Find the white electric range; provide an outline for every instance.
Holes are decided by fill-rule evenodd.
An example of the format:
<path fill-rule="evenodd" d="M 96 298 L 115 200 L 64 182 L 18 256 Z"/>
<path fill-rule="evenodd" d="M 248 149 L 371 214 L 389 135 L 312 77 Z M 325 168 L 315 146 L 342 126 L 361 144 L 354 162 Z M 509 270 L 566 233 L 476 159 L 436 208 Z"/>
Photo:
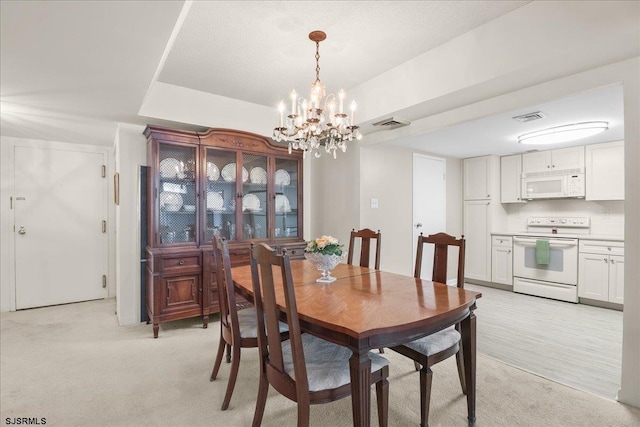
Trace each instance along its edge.
<path fill-rule="evenodd" d="M 577 303 L 578 299 L 577 285 L 578 281 L 578 237 L 584 235 L 588 235 L 590 231 L 590 219 L 586 217 L 536 217 L 527 219 L 527 230 L 519 233 L 514 233 L 513 242 L 513 251 L 514 291 L 521 293 L 539 296 Z M 539 239 L 549 241 L 549 262 L 545 264 L 538 264 L 536 258 L 536 243 Z"/>

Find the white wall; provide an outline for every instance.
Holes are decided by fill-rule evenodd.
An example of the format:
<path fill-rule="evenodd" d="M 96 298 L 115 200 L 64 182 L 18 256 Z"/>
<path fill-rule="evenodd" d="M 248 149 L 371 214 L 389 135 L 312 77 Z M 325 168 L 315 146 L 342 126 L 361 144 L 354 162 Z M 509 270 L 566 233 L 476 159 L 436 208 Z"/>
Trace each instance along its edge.
<path fill-rule="evenodd" d="M 369 147 L 361 147 L 360 166 L 360 229 L 365 227 L 381 231 L 383 243 L 381 249 L 381 269 L 387 271 L 413 276 L 413 258 L 416 250 L 413 244 L 413 156 L 414 150 L 389 146 L 378 145 Z M 446 232 L 459 237 L 462 232 L 461 214 L 462 210 L 461 199 L 461 163 L 459 159 L 446 158 Z M 380 206 L 374 209 L 370 207 L 370 198 L 377 198 Z M 452 263 L 449 275 L 452 279 L 456 276 L 455 266 Z M 434 155 L 422 151 L 421 154 Z"/>
<path fill-rule="evenodd" d="M 115 254 L 117 268 L 115 276 L 117 304 L 116 309 L 120 325 L 128 325 L 140 322 L 141 287 L 140 278 L 140 243 L 141 227 L 147 226 L 139 221 L 140 216 L 139 193 L 146 188 L 140 188 L 139 175 L 139 167 L 147 164 L 146 145 L 146 139 L 143 133 L 145 127 L 120 124 L 115 142 L 115 169 L 119 174 L 120 190 L 119 205 L 115 207 L 115 231 L 117 239 Z"/>
<path fill-rule="evenodd" d="M 72 150 L 105 154 L 107 161 L 107 177 L 111 177 L 113 172 L 113 150 L 107 147 L 84 144 L 75 144 L 63 142 L 0 136 L 0 143 L 0 277 L 0 312 L 15 310 L 15 292 L 14 247 L 13 240 L 14 210 L 10 208 L 10 197 L 14 196 L 14 150 L 15 146 L 37 147 Z M 115 234 L 110 232 L 108 240 L 108 297 L 114 297 L 116 292 L 114 279 L 115 275 Z M 113 224 L 114 213 L 113 204 L 113 186 L 109 185 L 108 196 L 109 200 L 107 218 L 108 230 L 115 229 L 108 224 Z"/>
<path fill-rule="evenodd" d="M 624 298 L 622 370 L 621 389 L 618 395 L 618 400 L 640 408 L 640 261 L 640 228 L 638 224 L 640 220 L 640 57 L 630 61 L 625 61 L 625 70 L 618 75 L 624 86 L 625 151 L 625 258 L 629 260 L 625 265 L 625 281 Z"/>
<path fill-rule="evenodd" d="M 352 228 L 359 229 L 360 159 L 360 148 L 358 143 L 350 143 L 346 153 L 338 152 L 336 160 L 330 155 L 324 154 L 318 159 L 314 158 L 309 161 L 311 181 L 305 191 L 310 190 L 311 194 L 310 224 L 305 224 L 310 230 L 310 238 L 315 238 L 321 235 L 332 235 L 345 244 L 344 250 L 348 248 L 350 232 Z"/>

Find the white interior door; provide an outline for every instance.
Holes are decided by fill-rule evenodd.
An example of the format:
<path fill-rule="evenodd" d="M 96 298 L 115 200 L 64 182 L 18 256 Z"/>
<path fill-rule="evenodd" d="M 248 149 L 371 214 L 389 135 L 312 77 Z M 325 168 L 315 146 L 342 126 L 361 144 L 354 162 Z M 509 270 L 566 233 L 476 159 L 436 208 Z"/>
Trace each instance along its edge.
<path fill-rule="evenodd" d="M 418 236 L 422 233 L 426 236 L 440 232 L 444 232 L 446 228 L 446 160 L 414 153 L 413 158 L 413 245 L 412 249 L 414 264 L 416 253 Z M 433 248 L 431 244 L 424 248 L 421 274 L 422 278 L 431 280 L 433 265 Z"/>
<path fill-rule="evenodd" d="M 15 231 L 14 235 L 16 308 L 20 309 L 103 298 L 108 297 L 108 290 L 103 285 L 103 275 L 107 274 L 108 239 L 102 223 L 107 217 L 107 180 L 102 177 L 102 168 L 105 164 L 105 155 L 101 153 L 30 147 L 15 147 Z"/>

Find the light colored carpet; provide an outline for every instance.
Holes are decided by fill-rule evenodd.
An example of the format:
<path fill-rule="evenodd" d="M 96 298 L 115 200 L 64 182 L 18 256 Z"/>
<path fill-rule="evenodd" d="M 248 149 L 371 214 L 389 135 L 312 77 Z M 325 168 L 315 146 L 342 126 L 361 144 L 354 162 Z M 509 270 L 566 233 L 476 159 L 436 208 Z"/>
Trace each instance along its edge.
<path fill-rule="evenodd" d="M 143 324 L 119 328 L 114 312 L 115 300 L 104 300 L 0 314 L 0 421 L 6 424 L 6 419 L 28 417 L 46 418 L 46 426 L 250 426 L 257 388 L 257 350 L 249 349 L 243 352 L 239 375 L 229 411 L 220 410 L 230 366 L 223 363 L 218 381 L 208 382 L 220 329 L 215 317 L 205 331 L 197 318 L 163 324 L 158 339 L 152 339 L 152 326 Z M 477 426 L 640 426 L 640 410 L 543 379 L 478 353 L 477 382 Z M 390 373 L 389 426 L 419 425 L 419 379 L 412 362 L 391 351 L 384 353 L 391 362 Z M 430 426 L 466 426 L 466 401 L 461 392 L 454 359 L 435 365 Z M 311 426 L 351 426 L 351 400 L 347 398 L 330 404 L 311 406 Z M 296 426 L 296 405 L 271 389 L 267 402 L 263 426 Z M 376 410 L 372 406 L 372 425 L 377 425 Z M 371 402 L 375 406 L 375 392 Z"/>

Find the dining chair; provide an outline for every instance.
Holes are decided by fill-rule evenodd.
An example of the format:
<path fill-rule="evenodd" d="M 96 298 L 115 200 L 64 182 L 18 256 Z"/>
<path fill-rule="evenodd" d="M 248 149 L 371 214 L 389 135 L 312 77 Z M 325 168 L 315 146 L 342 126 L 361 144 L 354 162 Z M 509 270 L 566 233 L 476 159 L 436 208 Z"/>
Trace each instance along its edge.
<path fill-rule="evenodd" d="M 376 241 L 375 263 L 374 268 L 379 271 L 380 261 L 381 239 L 381 234 L 379 229 L 377 233 L 370 229 L 365 228 L 357 231 L 353 228 L 350 234 L 350 239 L 348 252 L 347 263 L 353 265 L 353 261 L 355 242 L 357 238 L 361 238 L 360 247 L 360 257 L 359 266 L 364 267 L 369 267 L 371 255 L 371 241 L 374 240 Z"/>
<path fill-rule="evenodd" d="M 287 398 L 297 402 L 298 427 L 309 425 L 310 405 L 330 402 L 349 396 L 351 392 L 349 360 L 353 353 L 347 348 L 308 334 L 301 334 L 289 257 L 285 249 L 280 256 L 268 245 L 262 243 L 251 247 L 251 265 L 254 300 L 257 315 L 259 352 L 261 369 L 258 396 L 252 425 L 256 427 L 261 424 L 270 385 Z M 377 404 L 379 425 L 386 426 L 388 419 L 388 361 L 380 355 L 369 353 L 371 361 L 371 383 L 376 385 Z M 289 328 L 289 340 L 281 341 L 278 336 L 277 324 L 280 312 L 286 317 Z M 276 284 L 282 284 L 282 289 L 276 289 Z M 276 302 L 276 295 L 284 298 Z"/>
<path fill-rule="evenodd" d="M 357 231 L 353 228 L 350 234 L 350 237 L 347 260 L 347 264 L 353 265 L 353 255 L 354 257 L 356 239 L 360 238 L 360 254 L 359 267 L 369 267 L 371 255 L 371 241 L 375 239 L 375 246 L 376 248 L 374 269 L 379 270 L 380 263 L 381 241 L 381 234 L 379 229 L 377 233 L 368 228 L 361 229 Z M 379 353 L 384 353 L 384 348 L 379 348 Z"/>
<path fill-rule="evenodd" d="M 458 373 L 463 393 L 466 394 L 466 387 L 464 375 L 464 367 L 461 348 L 460 324 L 450 327 L 406 344 L 390 347 L 393 350 L 413 360 L 416 368 L 420 373 L 421 427 L 428 426 L 430 398 L 432 383 L 432 373 L 431 366 L 452 356 L 456 355 Z M 432 277 L 432 281 L 447 284 L 447 269 L 448 251 L 450 247 L 458 247 L 458 255 L 457 287 L 464 288 L 464 274 L 465 242 L 464 235 L 459 239 L 445 233 L 438 233 L 424 237 L 421 232 L 418 240 L 414 278 L 420 278 L 422 269 L 423 249 L 425 244 L 435 244 Z"/>
<path fill-rule="evenodd" d="M 227 350 L 227 363 L 232 363 L 226 391 L 222 406 L 222 410 L 228 409 L 233 392 L 239 368 L 242 348 L 258 348 L 256 319 L 257 319 L 255 307 L 250 307 L 238 310 L 231 272 L 231 265 L 227 240 L 214 235 L 213 248 L 213 253 L 216 266 L 216 274 L 220 311 L 220 322 L 221 328 L 219 346 L 211 376 L 209 381 L 214 381 L 217 377 L 225 349 Z M 288 326 L 280 321 L 278 325 L 281 340 L 288 338 Z"/>

